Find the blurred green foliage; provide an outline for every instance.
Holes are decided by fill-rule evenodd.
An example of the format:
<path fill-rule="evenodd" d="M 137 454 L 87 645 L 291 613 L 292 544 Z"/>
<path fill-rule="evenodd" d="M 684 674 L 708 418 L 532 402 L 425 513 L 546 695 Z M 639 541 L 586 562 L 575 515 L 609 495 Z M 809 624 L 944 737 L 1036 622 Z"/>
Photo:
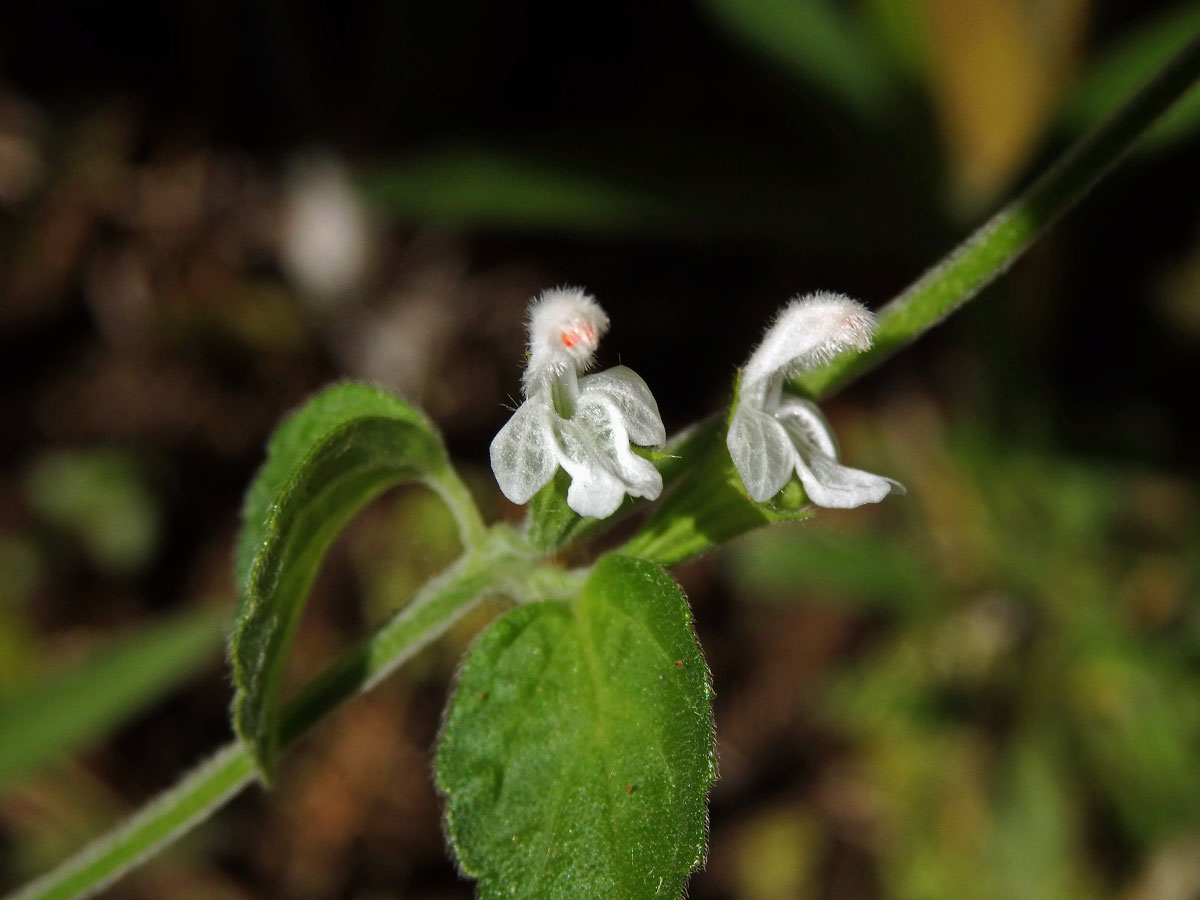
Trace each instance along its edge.
<path fill-rule="evenodd" d="M 900 476 L 912 492 L 890 519 L 844 529 L 822 517 L 814 525 L 758 533 L 727 550 L 726 570 L 741 595 L 772 603 L 832 604 L 872 623 L 868 638 L 842 669 L 828 672 L 815 702 L 822 720 L 854 738 L 853 779 L 872 800 L 872 827 L 887 896 L 900 898 L 1113 897 L 1111 877 L 1125 868 L 1114 859 L 1106 872 L 1089 859 L 1099 845 L 1118 848 L 1122 860 L 1146 860 L 1200 831 L 1200 650 L 1196 637 L 1200 583 L 1200 503 L 1194 485 L 1143 471 L 1093 463 L 1014 445 L 968 421 L 915 440 L 908 458 L 922 462 Z M 900 438 L 881 430 L 875 440 L 914 442 L 913 429 Z"/>
<path fill-rule="evenodd" d="M 143 468 L 132 455 L 113 449 L 81 451 L 60 450 L 48 452 L 35 460 L 26 477 L 26 496 L 32 509 L 51 526 L 68 535 L 80 544 L 95 565 L 118 573 L 131 573 L 144 565 L 154 553 L 159 529 L 159 516 L 156 497 L 147 481 Z"/>

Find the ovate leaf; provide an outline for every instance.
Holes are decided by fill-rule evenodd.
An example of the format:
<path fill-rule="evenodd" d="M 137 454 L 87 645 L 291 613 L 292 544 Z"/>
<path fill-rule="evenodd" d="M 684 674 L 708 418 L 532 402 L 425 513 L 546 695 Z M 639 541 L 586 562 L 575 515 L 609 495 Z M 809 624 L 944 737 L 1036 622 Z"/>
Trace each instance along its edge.
<path fill-rule="evenodd" d="M 233 713 L 235 729 L 250 748 L 263 775 L 269 777 L 277 754 L 279 726 L 279 694 L 288 651 L 309 589 L 326 549 L 350 518 L 381 491 L 402 481 L 422 481 L 446 494 L 446 483 L 455 479 L 440 440 L 427 420 L 409 404 L 377 388 L 346 382 L 319 393 L 281 426 L 268 447 L 268 458 L 248 493 L 237 554 L 237 566 L 241 597 L 230 650 L 236 691 Z"/>
<path fill-rule="evenodd" d="M 611 555 L 599 562 L 575 603 L 542 602 L 518 608 L 491 626 L 470 651 L 449 709 L 436 761 L 438 786 L 446 800 L 447 831 L 463 871 L 478 880 L 481 898 L 680 898 L 687 876 L 704 861 L 707 792 L 715 776 L 710 677 L 691 627 L 690 611 L 681 590 L 660 567 L 643 560 Z"/>

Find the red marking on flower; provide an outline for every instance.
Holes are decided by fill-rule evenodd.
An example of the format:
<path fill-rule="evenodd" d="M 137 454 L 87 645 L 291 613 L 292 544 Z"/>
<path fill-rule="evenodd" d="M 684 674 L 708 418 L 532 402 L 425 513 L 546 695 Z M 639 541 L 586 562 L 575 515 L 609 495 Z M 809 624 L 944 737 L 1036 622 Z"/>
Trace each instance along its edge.
<path fill-rule="evenodd" d="M 581 342 L 593 343 L 595 340 L 595 332 L 592 326 L 584 324 L 585 325 L 578 325 L 567 328 L 562 331 L 560 337 L 562 344 L 569 349 L 574 347 Z"/>

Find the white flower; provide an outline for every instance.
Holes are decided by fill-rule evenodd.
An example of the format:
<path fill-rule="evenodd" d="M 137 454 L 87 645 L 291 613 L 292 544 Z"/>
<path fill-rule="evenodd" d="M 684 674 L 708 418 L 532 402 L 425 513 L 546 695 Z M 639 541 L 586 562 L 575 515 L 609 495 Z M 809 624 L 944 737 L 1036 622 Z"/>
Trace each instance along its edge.
<path fill-rule="evenodd" d="M 822 364 L 843 351 L 869 349 L 876 326 L 873 314 L 857 302 L 837 293 L 819 292 L 792 300 L 779 314 L 742 371 L 737 404 L 727 435 L 727 448 L 750 497 L 757 502 L 767 501 L 783 488 L 795 470 L 810 501 L 822 507 L 849 508 L 880 501 L 891 492 L 903 493 L 903 486 L 894 480 L 839 465 L 833 431 L 814 403 L 783 393 L 784 381 L 798 373 Z"/>
<path fill-rule="evenodd" d="M 604 519 L 615 512 L 627 494 L 653 500 L 661 493 L 663 480 L 654 465 L 633 452 L 630 445 L 659 446 L 665 441 L 665 431 L 654 398 L 643 380 L 624 365 L 580 378 L 579 373 L 589 367 L 600 339 L 608 327 L 608 318 L 595 300 L 581 289 L 564 287 L 545 291 L 531 303 L 529 313 L 529 356 L 522 384 L 525 401 L 489 445 L 491 465 L 503 494 L 514 503 L 524 504 L 562 468 L 572 477 L 566 500 L 570 508 L 581 515 Z"/>

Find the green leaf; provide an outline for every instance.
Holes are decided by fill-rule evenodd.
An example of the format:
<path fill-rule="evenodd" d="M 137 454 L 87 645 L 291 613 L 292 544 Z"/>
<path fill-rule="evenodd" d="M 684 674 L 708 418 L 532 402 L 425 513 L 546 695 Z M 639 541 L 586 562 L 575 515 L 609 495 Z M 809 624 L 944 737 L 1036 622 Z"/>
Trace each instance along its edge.
<path fill-rule="evenodd" d="M 246 498 L 244 528 L 238 544 L 237 565 L 241 597 L 230 650 L 236 691 L 232 717 L 238 733 L 248 744 L 264 777 L 271 775 L 279 744 L 279 697 L 287 653 L 309 589 L 328 545 L 358 510 L 385 489 L 405 481 L 422 481 L 437 490 L 455 511 L 468 545 L 484 530 L 471 501 L 449 464 L 440 440 L 427 420 L 409 404 L 379 389 L 347 382 L 321 392 L 282 425 L 270 443 L 267 460 Z"/>
<path fill-rule="evenodd" d="M 247 492 L 242 513 L 243 524 L 235 552 L 235 564 L 239 588 L 244 591 L 247 587 L 251 564 L 266 542 L 274 507 L 297 476 L 298 470 L 316 446 L 342 428 L 367 418 L 395 419 L 432 433 L 432 428 L 422 414 L 408 404 L 383 390 L 359 383 L 347 382 L 329 387 L 312 397 L 277 428 L 269 441 L 266 459 Z"/>
<path fill-rule="evenodd" d="M 736 39 L 795 76 L 824 90 L 866 120 L 875 120 L 886 113 L 893 92 L 888 70 L 881 64 L 879 55 L 857 21 L 829 0 L 703 0 L 709 14 Z"/>
<path fill-rule="evenodd" d="M 677 584 L 655 564 L 611 555 L 599 561 L 575 603 L 542 602 L 518 608 L 488 628 L 469 654 L 448 712 L 436 764 L 438 787 L 446 799 L 447 831 L 464 872 L 478 880 L 481 898 L 679 898 L 688 875 L 705 859 L 706 796 L 715 776 L 710 677 L 693 634 L 689 607 Z"/>
<path fill-rule="evenodd" d="M 1200 3 L 1190 2 L 1170 9 L 1125 36 L 1093 65 L 1082 80 L 1065 112 L 1065 122 L 1073 132 L 1082 133 L 1094 127 L 1108 116 L 1116 105 L 1160 69 L 1164 63 L 1181 50 L 1200 29 Z M 1139 140 L 1139 150 L 1160 150 L 1193 135 L 1200 126 L 1200 90 L 1193 89 Z"/>
<path fill-rule="evenodd" d="M 165 622 L 143 627 L 118 639 L 81 662 L 49 675 L 0 702 L 0 788 L 56 757 L 109 732 L 141 710 L 165 696 L 220 654 L 223 616 L 205 611 L 185 614 Z"/>

